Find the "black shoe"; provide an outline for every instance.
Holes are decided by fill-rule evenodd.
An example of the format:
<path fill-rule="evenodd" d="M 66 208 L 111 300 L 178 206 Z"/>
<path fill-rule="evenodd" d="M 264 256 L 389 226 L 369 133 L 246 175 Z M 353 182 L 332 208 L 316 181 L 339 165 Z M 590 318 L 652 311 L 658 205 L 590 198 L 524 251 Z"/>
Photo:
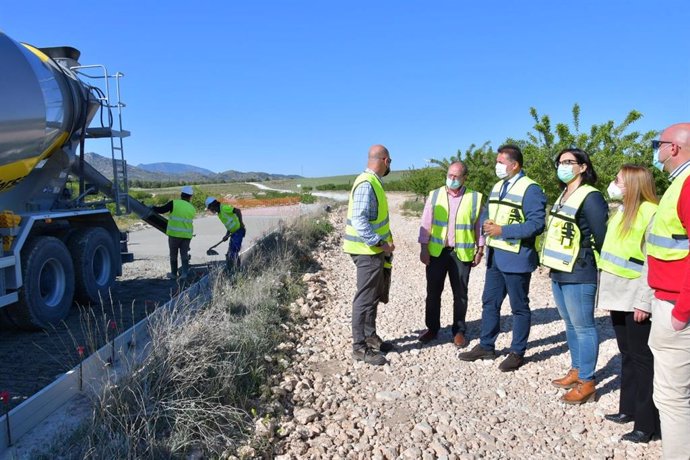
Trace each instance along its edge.
<path fill-rule="evenodd" d="M 387 353 L 395 349 L 394 345 L 390 342 L 384 341 L 376 334 L 366 338 L 365 341 L 368 347 L 375 351 L 383 353 Z"/>
<path fill-rule="evenodd" d="M 651 440 L 657 439 L 659 438 L 652 433 L 645 432 L 640 430 L 635 430 L 625 434 L 621 438 L 621 440 L 626 441 L 637 443 L 647 443 Z"/>
<path fill-rule="evenodd" d="M 604 415 L 604 418 L 615 423 L 621 424 L 625 424 L 633 421 L 634 420 L 633 416 L 622 413 L 617 413 L 615 414 L 610 414 Z"/>
<path fill-rule="evenodd" d="M 465 361 L 475 361 L 479 359 L 486 360 L 491 360 L 496 358 L 495 351 L 491 350 L 485 350 L 478 344 L 471 350 L 467 352 L 461 353 L 458 356 L 460 360 Z"/>
<path fill-rule="evenodd" d="M 514 371 L 523 365 L 525 361 L 524 357 L 515 353 L 511 352 L 507 357 L 507 358 L 503 360 L 499 366 L 499 370 L 506 372 Z"/>
<path fill-rule="evenodd" d="M 428 343 L 433 340 L 437 338 L 437 332 L 432 331 L 428 329 L 418 336 L 418 340 L 422 343 L 424 344 Z"/>
<path fill-rule="evenodd" d="M 387 362 L 386 358 L 379 352 L 374 351 L 368 348 L 353 350 L 352 355 L 355 361 L 362 361 L 368 364 L 377 365 L 377 366 L 386 364 Z"/>

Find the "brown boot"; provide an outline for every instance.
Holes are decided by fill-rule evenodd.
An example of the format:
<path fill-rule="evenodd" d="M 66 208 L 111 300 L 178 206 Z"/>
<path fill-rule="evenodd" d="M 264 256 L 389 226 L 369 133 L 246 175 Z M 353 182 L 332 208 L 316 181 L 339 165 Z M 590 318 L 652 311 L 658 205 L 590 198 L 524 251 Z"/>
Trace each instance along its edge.
<path fill-rule="evenodd" d="M 556 379 L 551 382 L 554 386 L 561 388 L 573 388 L 577 386 L 578 380 L 578 369 L 570 369 L 566 375 L 562 378 Z"/>
<path fill-rule="evenodd" d="M 561 401 L 570 404 L 581 404 L 595 399 L 596 393 L 594 380 L 586 380 L 588 381 L 579 380 L 576 387 L 567 392 L 564 396 L 561 397 Z"/>

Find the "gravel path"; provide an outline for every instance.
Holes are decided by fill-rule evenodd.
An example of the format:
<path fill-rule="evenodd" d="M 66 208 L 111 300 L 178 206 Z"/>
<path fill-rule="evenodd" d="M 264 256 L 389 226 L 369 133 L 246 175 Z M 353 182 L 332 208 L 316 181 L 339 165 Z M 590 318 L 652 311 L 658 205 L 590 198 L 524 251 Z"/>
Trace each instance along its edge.
<path fill-rule="evenodd" d="M 302 313 L 310 318 L 299 328 L 300 338 L 294 358 L 275 393 L 289 394 L 294 404 L 294 417 L 279 422 L 280 459 L 307 458 L 426 458 L 590 458 L 595 459 L 660 458 L 660 441 L 644 445 L 619 442 L 620 435 L 632 430 L 632 424 L 622 426 L 605 421 L 602 415 L 618 411 L 620 357 L 606 312 L 596 314 L 601 343 L 597 372 L 599 401 L 571 407 L 558 401 L 563 391 L 550 385 L 550 380 L 566 373 L 570 363 L 565 342 L 564 327 L 555 308 L 546 271 L 533 274 L 531 290 L 533 321 L 525 365 L 515 373 L 502 373 L 497 369 L 510 344 L 511 317 L 508 302 L 503 305 L 502 332 L 496 344 L 500 356 L 496 361 L 460 362 L 447 326 L 443 329 L 438 340 L 423 347 L 415 338 L 424 327 L 425 273 L 418 259 L 418 218 L 402 217 L 398 210 L 405 197 L 399 194 L 391 194 L 391 220 L 396 246 L 390 304 L 378 306 L 378 334 L 396 344 L 398 350 L 387 355 L 391 363 L 380 368 L 354 362 L 350 356 L 351 344 L 350 314 L 355 285 L 355 268 L 349 257 L 341 252 L 339 238 L 324 245 L 318 256 L 323 270 L 310 278 L 311 292 Z M 470 348 L 478 343 L 482 291 L 485 268 L 483 264 L 471 273 L 468 316 Z M 443 297 L 442 326 L 451 324 L 451 292 L 447 282 Z M 338 229 L 344 228 L 345 210 L 332 217 Z"/>

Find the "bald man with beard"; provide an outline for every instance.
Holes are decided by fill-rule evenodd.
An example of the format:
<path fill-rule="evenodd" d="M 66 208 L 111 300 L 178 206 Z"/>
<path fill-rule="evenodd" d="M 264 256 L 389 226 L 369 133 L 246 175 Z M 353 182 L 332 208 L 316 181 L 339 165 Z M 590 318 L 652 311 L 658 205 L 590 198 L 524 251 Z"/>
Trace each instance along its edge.
<path fill-rule="evenodd" d="M 666 459 L 690 459 L 690 348 L 690 263 L 688 233 L 690 226 L 690 123 L 679 123 L 666 128 L 652 144 L 654 151 L 653 165 L 663 172 L 670 173 L 670 184 L 660 201 L 654 222 L 647 241 L 648 269 L 648 281 L 655 294 L 652 303 L 652 323 L 649 342 L 654 358 L 654 385 L 653 398 L 660 414 L 663 455 Z"/>
<path fill-rule="evenodd" d="M 390 172 L 391 159 L 388 150 L 382 145 L 374 145 L 369 149 L 367 169 L 355 179 L 349 199 L 346 229 L 343 239 L 343 251 L 350 254 L 356 267 L 357 277 L 357 291 L 353 300 L 352 311 L 353 359 L 372 365 L 384 365 L 387 361 L 383 354 L 393 349 L 393 344 L 381 340 L 376 331 L 377 304 L 384 296 L 385 283 L 384 270 L 388 263 L 387 259 L 395 249 L 389 225 L 389 217 L 387 200 L 381 179 Z"/>

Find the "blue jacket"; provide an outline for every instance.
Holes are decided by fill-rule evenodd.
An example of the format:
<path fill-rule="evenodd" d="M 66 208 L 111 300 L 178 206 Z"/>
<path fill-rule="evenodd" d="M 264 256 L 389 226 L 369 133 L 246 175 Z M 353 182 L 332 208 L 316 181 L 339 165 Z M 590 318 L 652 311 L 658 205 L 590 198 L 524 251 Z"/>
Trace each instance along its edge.
<path fill-rule="evenodd" d="M 511 224 L 502 226 L 502 237 L 521 240 L 521 245 L 518 254 L 499 249 L 488 247 L 487 268 L 494 264 L 500 271 L 508 273 L 532 273 L 537 267 L 539 262 L 535 244 L 535 238 L 544 231 L 546 214 L 546 197 L 539 184 L 532 184 L 527 188 L 523 201 L 523 211 L 525 218 L 525 222 L 518 224 Z M 482 223 L 488 216 L 488 202 L 482 213 Z"/>

